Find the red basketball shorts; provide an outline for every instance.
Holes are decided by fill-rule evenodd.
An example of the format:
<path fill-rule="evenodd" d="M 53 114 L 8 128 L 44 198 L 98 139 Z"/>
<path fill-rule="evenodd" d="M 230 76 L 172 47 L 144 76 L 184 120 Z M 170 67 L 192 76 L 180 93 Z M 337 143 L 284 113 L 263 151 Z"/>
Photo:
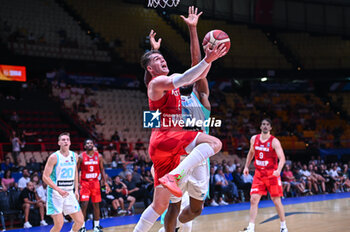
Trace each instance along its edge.
<path fill-rule="evenodd" d="M 178 166 L 180 162 L 180 156 L 188 153 L 184 149 L 195 139 L 199 132 L 195 131 L 177 130 L 154 130 L 151 135 L 150 142 L 149 151 L 150 157 L 154 165 L 155 174 L 154 181 L 154 186 L 157 186 L 161 183 L 157 180 L 167 174 Z"/>
<path fill-rule="evenodd" d="M 90 197 L 93 203 L 96 203 L 101 202 L 101 195 L 100 188 L 100 184 L 98 180 L 88 181 L 81 180 L 80 185 L 81 183 L 80 197 L 80 201 L 89 201 Z"/>
<path fill-rule="evenodd" d="M 283 193 L 282 184 L 280 176 L 278 177 L 272 175 L 274 170 L 270 170 L 262 172 L 258 170 L 256 170 L 254 176 L 250 194 L 254 194 L 265 195 L 267 194 L 267 190 L 269 192 L 271 197 L 282 197 Z"/>

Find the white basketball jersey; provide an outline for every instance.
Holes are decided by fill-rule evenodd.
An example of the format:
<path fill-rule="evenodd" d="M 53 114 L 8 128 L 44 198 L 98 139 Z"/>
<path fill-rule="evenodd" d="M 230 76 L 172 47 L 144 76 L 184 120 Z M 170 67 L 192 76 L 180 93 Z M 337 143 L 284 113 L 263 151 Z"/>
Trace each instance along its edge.
<path fill-rule="evenodd" d="M 67 191 L 73 190 L 76 170 L 76 163 L 77 165 L 75 153 L 71 151 L 69 151 L 69 155 L 66 157 L 61 154 L 59 150 L 54 153 L 57 157 L 57 162 L 53 169 L 53 170 L 50 176 L 53 182 L 61 189 Z M 49 185 L 48 188 L 50 188 Z"/>
<path fill-rule="evenodd" d="M 187 118 L 204 121 L 205 120 L 209 119 L 210 115 L 210 111 L 204 107 L 196 96 L 192 91 L 191 95 L 187 96 L 181 96 L 182 104 L 182 109 L 183 119 L 187 121 Z M 206 133 L 209 134 L 209 128 L 203 125 L 200 129 Z"/>

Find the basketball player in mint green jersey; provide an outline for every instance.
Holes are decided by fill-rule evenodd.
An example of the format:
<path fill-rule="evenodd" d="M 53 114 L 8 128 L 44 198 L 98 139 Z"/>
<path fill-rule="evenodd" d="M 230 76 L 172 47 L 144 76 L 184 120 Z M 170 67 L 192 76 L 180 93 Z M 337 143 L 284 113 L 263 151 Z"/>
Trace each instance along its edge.
<path fill-rule="evenodd" d="M 47 190 L 47 215 L 49 215 L 53 218 L 54 224 L 50 232 L 57 232 L 61 231 L 64 221 L 62 213 L 65 215 L 70 215 L 74 222 L 71 232 L 77 232 L 82 226 L 85 221 L 78 202 L 79 197 L 77 167 L 77 162 L 78 158 L 77 154 L 69 150 L 71 144 L 70 139 L 70 134 L 66 132 L 59 135 L 58 142 L 60 149 L 49 156 L 43 175 L 43 181 L 48 185 Z"/>

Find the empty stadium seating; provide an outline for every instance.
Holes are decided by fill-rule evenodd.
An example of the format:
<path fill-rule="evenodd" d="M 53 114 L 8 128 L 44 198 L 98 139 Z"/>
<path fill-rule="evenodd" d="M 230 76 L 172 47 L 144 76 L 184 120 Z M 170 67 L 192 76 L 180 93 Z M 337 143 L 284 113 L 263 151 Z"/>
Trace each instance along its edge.
<path fill-rule="evenodd" d="M 116 48 L 117 52 L 127 61 L 133 63 L 139 63 L 140 58 L 144 51 L 142 46 L 151 29 L 154 29 L 157 33 L 157 37 L 163 38 L 162 45 L 171 51 L 173 55 L 180 58 L 184 65 L 188 66 L 190 65 L 189 46 L 179 34 L 158 15 L 154 9 L 146 9 L 141 5 L 129 4 L 119 0 L 102 0 L 98 1 L 90 0 L 67 0 L 71 7 L 78 11 L 81 16 L 85 19 L 87 23 L 93 27 L 95 31 L 99 33 L 109 41 L 119 40 L 121 42 L 121 46 Z"/>
<path fill-rule="evenodd" d="M 348 68 L 350 65 L 350 41 L 342 39 L 340 36 L 313 36 L 307 33 L 280 33 L 279 36 L 282 40 L 291 50 L 298 58 L 305 69 L 321 69 L 344 68 Z"/>
<path fill-rule="evenodd" d="M 254 29 L 244 25 L 231 24 L 224 21 L 216 20 L 212 20 L 201 18 L 198 24 L 198 34 L 201 42 L 208 31 L 215 29 L 219 29 L 224 31 L 229 35 L 231 42 L 231 47 L 229 52 L 222 61 L 225 67 L 236 68 L 251 68 L 262 69 L 266 68 L 283 69 L 290 68 L 291 64 L 288 63 L 283 55 L 278 51 L 277 46 L 274 46 L 260 29 Z M 171 15 L 171 19 L 184 31 L 188 32 L 187 26 L 179 16 L 180 15 Z"/>
<path fill-rule="evenodd" d="M 110 61 L 110 55 L 105 51 L 99 51 L 90 36 L 80 28 L 79 24 L 53 0 L 48 0 L 44 1 L 38 0 L 29 1 L 23 0 L 15 0 L 11 1 L 1 0 L 0 14 L 0 18 L 3 22 L 7 22 L 11 29 L 9 32 L 2 32 L 2 37 L 9 38 L 8 47 L 17 53 L 23 55 L 70 59 L 83 60 Z M 64 43 L 76 43 L 73 47 L 64 47 Z M 66 35 L 64 40 L 59 34 L 60 32 Z"/>

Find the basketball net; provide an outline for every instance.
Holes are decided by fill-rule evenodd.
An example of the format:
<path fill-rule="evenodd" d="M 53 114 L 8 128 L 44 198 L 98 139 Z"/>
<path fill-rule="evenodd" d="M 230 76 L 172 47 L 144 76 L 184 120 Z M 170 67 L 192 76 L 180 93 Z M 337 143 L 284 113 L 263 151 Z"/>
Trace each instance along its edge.
<path fill-rule="evenodd" d="M 180 2 L 180 0 L 149 0 L 148 3 L 148 7 L 153 7 L 155 8 L 159 6 L 163 8 L 168 7 L 176 7 Z"/>

